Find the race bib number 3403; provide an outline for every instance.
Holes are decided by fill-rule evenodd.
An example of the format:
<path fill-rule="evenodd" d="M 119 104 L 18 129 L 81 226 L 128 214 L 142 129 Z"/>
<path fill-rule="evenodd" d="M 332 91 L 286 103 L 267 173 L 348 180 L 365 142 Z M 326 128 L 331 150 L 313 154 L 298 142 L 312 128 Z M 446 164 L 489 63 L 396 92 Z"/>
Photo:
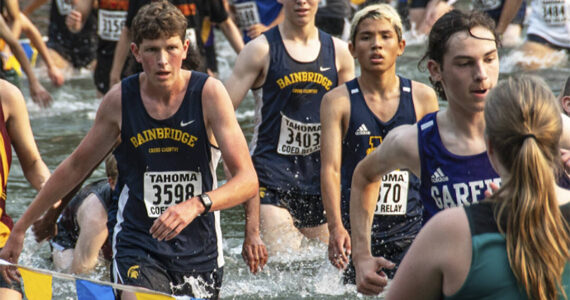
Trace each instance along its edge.
<path fill-rule="evenodd" d="M 171 206 L 178 204 L 202 193 L 202 178 L 200 172 L 182 171 L 174 171 L 172 172 L 146 172 L 144 175 L 144 200 L 148 216 L 154 219 L 158 217 Z"/>
<path fill-rule="evenodd" d="M 393 171 L 385 175 L 382 179 L 380 191 L 376 209 L 375 215 L 404 215 L 407 210 L 408 189 L 409 183 L 409 173 L 406 171 L 400 171 Z"/>
<path fill-rule="evenodd" d="M 304 123 L 291 119 L 284 115 L 282 116 L 281 126 L 277 152 L 282 155 L 308 155 L 320 150 L 321 123 Z"/>

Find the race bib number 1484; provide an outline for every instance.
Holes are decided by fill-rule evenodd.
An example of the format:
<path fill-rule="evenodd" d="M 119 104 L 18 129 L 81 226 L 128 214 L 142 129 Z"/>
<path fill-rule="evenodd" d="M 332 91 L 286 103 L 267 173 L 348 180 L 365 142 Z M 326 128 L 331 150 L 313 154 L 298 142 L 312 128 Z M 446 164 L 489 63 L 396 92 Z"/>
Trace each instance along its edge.
<path fill-rule="evenodd" d="M 202 193 L 202 178 L 200 172 L 182 171 L 175 171 L 171 172 L 146 172 L 144 175 L 144 200 L 148 216 L 152 218 L 157 218 L 167 209 L 171 206 L 173 206 Z"/>

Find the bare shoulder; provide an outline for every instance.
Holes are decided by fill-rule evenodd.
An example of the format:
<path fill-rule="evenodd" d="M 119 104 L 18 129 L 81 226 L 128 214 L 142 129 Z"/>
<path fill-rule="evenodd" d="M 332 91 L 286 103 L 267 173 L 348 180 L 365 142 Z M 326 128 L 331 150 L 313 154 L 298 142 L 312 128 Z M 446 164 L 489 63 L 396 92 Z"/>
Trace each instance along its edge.
<path fill-rule="evenodd" d="M 20 90 L 16 86 L 9 82 L 5 80 L 0 80 L 0 89 L 1 91 L 0 96 L 2 107 L 4 114 L 6 120 L 12 116 L 19 113 L 19 111 L 26 108 L 25 104 L 25 100 Z"/>
<path fill-rule="evenodd" d="M 105 95 L 97 111 L 97 115 L 96 120 L 103 118 L 108 120 L 112 122 L 116 122 L 118 126 L 120 124 L 122 109 L 121 92 L 121 88 L 122 84 L 118 83 L 113 86 Z"/>
<path fill-rule="evenodd" d="M 351 55 L 348 49 L 348 43 L 336 37 L 332 36 L 331 35 L 335 49 L 335 52 L 340 53 Z"/>
<path fill-rule="evenodd" d="M 415 98 L 415 96 L 417 96 L 423 98 L 437 98 L 436 94 L 433 88 L 423 83 L 413 80 L 412 81 L 412 92 Z"/>
<path fill-rule="evenodd" d="M 261 58 L 268 57 L 269 53 L 269 44 L 264 34 L 262 34 L 253 40 L 247 43 L 242 50 L 238 56 L 237 60 L 245 60 L 253 62 L 258 62 L 263 60 Z"/>
<path fill-rule="evenodd" d="M 342 84 L 334 88 L 323 96 L 320 109 L 321 113 L 321 120 L 326 119 L 330 117 L 350 114 L 350 100 L 346 85 Z"/>

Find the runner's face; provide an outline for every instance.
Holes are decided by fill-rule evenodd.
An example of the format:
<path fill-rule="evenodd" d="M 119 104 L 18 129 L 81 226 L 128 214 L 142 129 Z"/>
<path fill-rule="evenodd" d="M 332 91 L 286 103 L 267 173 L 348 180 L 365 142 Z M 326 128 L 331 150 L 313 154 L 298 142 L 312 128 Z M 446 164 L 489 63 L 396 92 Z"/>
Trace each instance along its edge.
<path fill-rule="evenodd" d="M 364 20 L 359 24 L 357 33 L 355 37 L 355 44 L 350 43 L 349 47 L 352 54 L 359 61 L 362 70 L 375 71 L 385 71 L 391 68 L 395 68 L 396 58 L 404 53 L 405 41 L 398 41 L 398 37 L 393 25 L 387 19 L 375 19 L 369 18 Z"/>
<path fill-rule="evenodd" d="M 474 112 L 482 112 L 484 108 L 485 98 L 491 88 L 495 86 L 498 80 L 499 70 L 499 58 L 493 33 L 489 30 L 480 26 L 471 29 L 471 33 L 478 38 L 472 36 L 466 31 L 458 32 L 452 35 L 448 41 L 448 48 L 446 53 L 443 58 L 443 67 L 431 60 L 428 64 L 432 78 L 436 81 L 441 81 L 450 107 L 455 105 Z"/>
<path fill-rule="evenodd" d="M 171 84 L 176 78 L 179 73 L 183 61 L 186 57 L 186 53 L 188 46 L 188 41 L 182 42 L 179 36 L 175 36 L 168 38 L 161 38 L 152 40 L 144 39 L 138 47 L 133 43 L 131 47 L 137 62 L 141 63 L 144 71 L 151 81 L 157 84 Z"/>
<path fill-rule="evenodd" d="M 321 0 L 278 0 L 283 6 L 285 18 L 291 22 L 299 25 L 303 25 L 311 23 L 314 23 L 315 16 L 318 8 L 318 4 Z"/>

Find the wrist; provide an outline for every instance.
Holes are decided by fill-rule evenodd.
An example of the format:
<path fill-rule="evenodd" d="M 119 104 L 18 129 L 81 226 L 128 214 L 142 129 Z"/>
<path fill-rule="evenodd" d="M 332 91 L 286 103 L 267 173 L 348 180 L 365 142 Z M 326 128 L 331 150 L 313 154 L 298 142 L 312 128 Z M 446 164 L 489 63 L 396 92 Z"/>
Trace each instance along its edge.
<path fill-rule="evenodd" d="M 203 216 L 207 214 L 210 210 L 212 205 L 212 201 L 207 193 L 202 193 L 202 194 L 198 196 L 198 199 L 202 205 L 203 210 L 202 211 L 199 216 Z"/>

